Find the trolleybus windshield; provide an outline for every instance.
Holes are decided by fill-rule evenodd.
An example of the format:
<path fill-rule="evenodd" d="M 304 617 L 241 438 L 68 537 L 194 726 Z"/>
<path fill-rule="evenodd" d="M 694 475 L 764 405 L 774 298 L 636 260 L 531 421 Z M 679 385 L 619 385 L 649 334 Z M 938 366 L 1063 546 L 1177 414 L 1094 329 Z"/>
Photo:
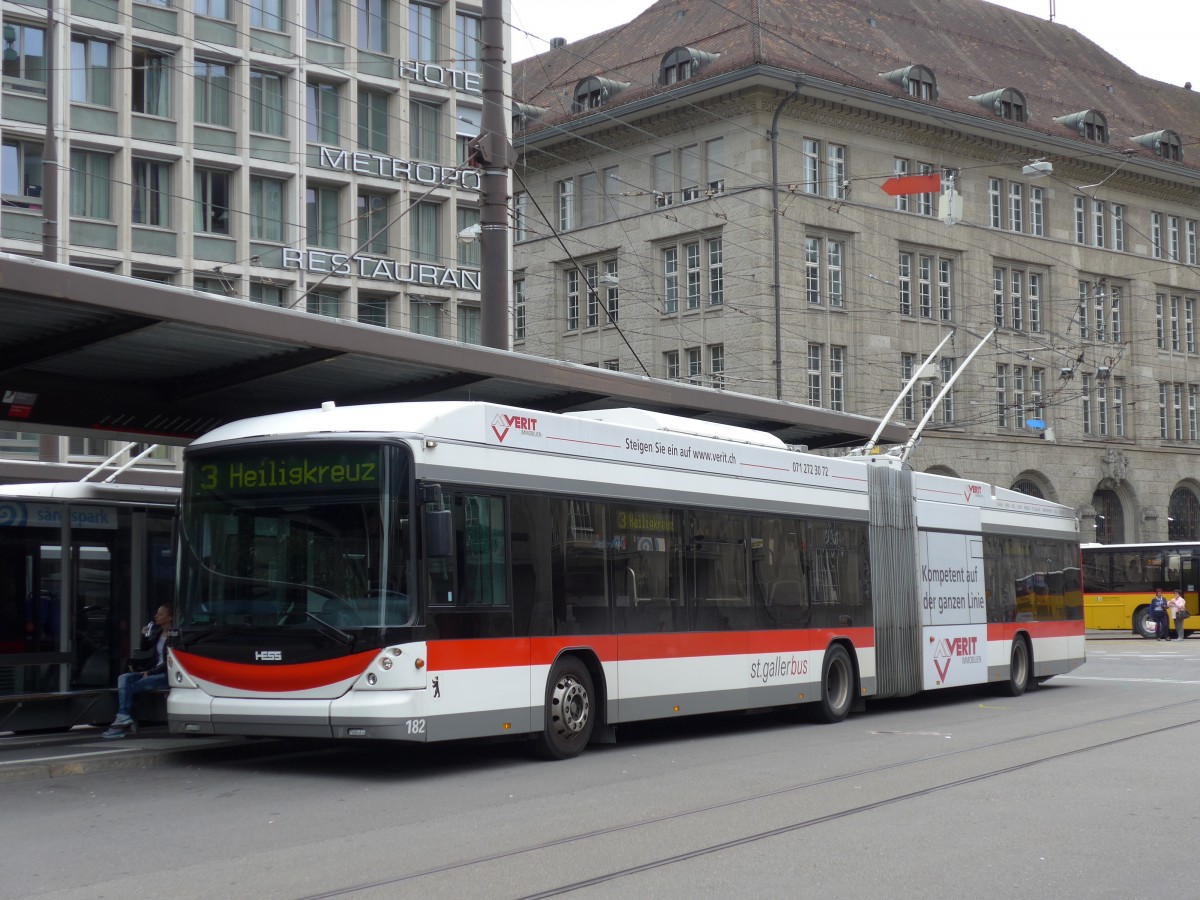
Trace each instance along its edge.
<path fill-rule="evenodd" d="M 364 630 L 408 625 L 412 616 L 407 588 L 409 499 L 407 455 L 400 448 L 368 443 L 307 442 L 258 445 L 200 455 L 189 461 L 185 482 L 186 512 L 181 525 L 181 567 L 178 623 L 185 643 L 227 636 L 248 629 L 323 634 L 326 646 L 351 648 Z"/>

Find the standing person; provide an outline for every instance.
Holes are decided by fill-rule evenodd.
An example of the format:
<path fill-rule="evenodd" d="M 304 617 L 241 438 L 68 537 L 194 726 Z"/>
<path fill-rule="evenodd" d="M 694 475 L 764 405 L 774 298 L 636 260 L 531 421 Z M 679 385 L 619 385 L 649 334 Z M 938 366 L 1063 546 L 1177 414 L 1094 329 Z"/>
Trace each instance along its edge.
<path fill-rule="evenodd" d="M 1149 617 L 1155 623 L 1157 640 L 1170 640 L 1168 613 L 1168 600 L 1163 596 L 1162 589 L 1158 588 L 1149 604 Z"/>
<path fill-rule="evenodd" d="M 1180 589 L 1177 589 L 1173 597 L 1169 602 L 1170 611 L 1174 621 L 1178 640 L 1183 640 L 1185 635 L 1184 628 L 1185 621 L 1190 614 L 1186 607 L 1186 600 Z"/>
<path fill-rule="evenodd" d="M 129 730 L 136 731 L 137 724 L 132 715 L 135 698 L 141 693 L 166 689 L 168 685 L 166 672 L 167 656 L 166 644 L 167 636 L 173 622 L 173 612 L 170 604 L 163 604 L 157 609 L 153 621 L 142 630 L 142 649 L 155 648 L 155 655 L 152 666 L 144 671 L 123 673 L 118 680 L 118 713 L 108 730 L 103 733 L 102 737 L 110 739 L 124 738 Z"/>

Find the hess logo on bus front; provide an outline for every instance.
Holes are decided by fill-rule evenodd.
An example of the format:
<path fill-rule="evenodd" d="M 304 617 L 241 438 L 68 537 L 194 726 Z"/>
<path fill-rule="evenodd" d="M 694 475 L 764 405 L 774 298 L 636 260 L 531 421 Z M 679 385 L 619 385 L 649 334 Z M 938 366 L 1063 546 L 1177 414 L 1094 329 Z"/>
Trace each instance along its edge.
<path fill-rule="evenodd" d="M 537 429 L 537 419 L 520 415 L 497 414 L 490 425 L 498 441 L 502 443 L 506 438 L 511 430 L 515 430 L 524 435 L 534 437 L 541 436 Z"/>

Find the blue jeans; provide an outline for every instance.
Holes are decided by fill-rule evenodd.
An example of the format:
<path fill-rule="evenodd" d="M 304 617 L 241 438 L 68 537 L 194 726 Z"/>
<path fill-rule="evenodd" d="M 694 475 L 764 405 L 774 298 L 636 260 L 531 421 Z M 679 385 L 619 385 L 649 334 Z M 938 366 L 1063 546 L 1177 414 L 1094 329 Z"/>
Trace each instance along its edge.
<path fill-rule="evenodd" d="M 165 690 L 168 686 L 167 675 L 164 673 L 149 675 L 133 672 L 120 675 L 117 686 L 119 700 L 118 715 L 132 716 L 134 700 L 139 694 L 151 691 Z"/>

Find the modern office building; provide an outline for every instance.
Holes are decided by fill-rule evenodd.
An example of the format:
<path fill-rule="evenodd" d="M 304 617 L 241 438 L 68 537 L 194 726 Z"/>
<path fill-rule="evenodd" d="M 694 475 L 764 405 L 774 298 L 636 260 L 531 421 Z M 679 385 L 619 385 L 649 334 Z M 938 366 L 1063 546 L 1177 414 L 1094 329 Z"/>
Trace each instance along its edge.
<path fill-rule="evenodd" d="M 514 66 L 516 349 L 611 368 L 707 384 L 872 416 L 883 416 L 913 375 L 923 375 L 902 398 L 895 417 L 915 425 L 956 374 L 912 458 L 915 467 L 999 483 L 1077 507 L 1084 536 L 1106 542 L 1200 536 L 1200 272 L 1200 96 L 1190 88 L 1148 80 L 1072 29 L 977 0 L 732 0 L 718 4 L 660 0 L 628 24 L 552 50 Z M 933 175 L 898 185 L 915 193 L 888 194 L 888 179 Z"/>
<path fill-rule="evenodd" d="M 455 237 L 479 221 L 479 173 L 459 166 L 481 123 L 480 4 L 459 2 L 234 0 L 4 0 L 0 5 L 4 57 L 0 125 L 3 208 L 0 214 L 0 249 L 143 279 L 467 342 L 479 341 L 479 244 Z M 67 476 L 104 459 L 120 445 L 92 436 L 58 437 L 0 431 L 0 457 L 64 464 L 53 473 Z M 48 211 L 43 160 L 49 140 L 57 154 L 58 208 Z M 57 221 L 57 240 L 44 240 L 44 218 Z M 160 464 L 169 467 L 178 451 L 159 450 Z"/>

